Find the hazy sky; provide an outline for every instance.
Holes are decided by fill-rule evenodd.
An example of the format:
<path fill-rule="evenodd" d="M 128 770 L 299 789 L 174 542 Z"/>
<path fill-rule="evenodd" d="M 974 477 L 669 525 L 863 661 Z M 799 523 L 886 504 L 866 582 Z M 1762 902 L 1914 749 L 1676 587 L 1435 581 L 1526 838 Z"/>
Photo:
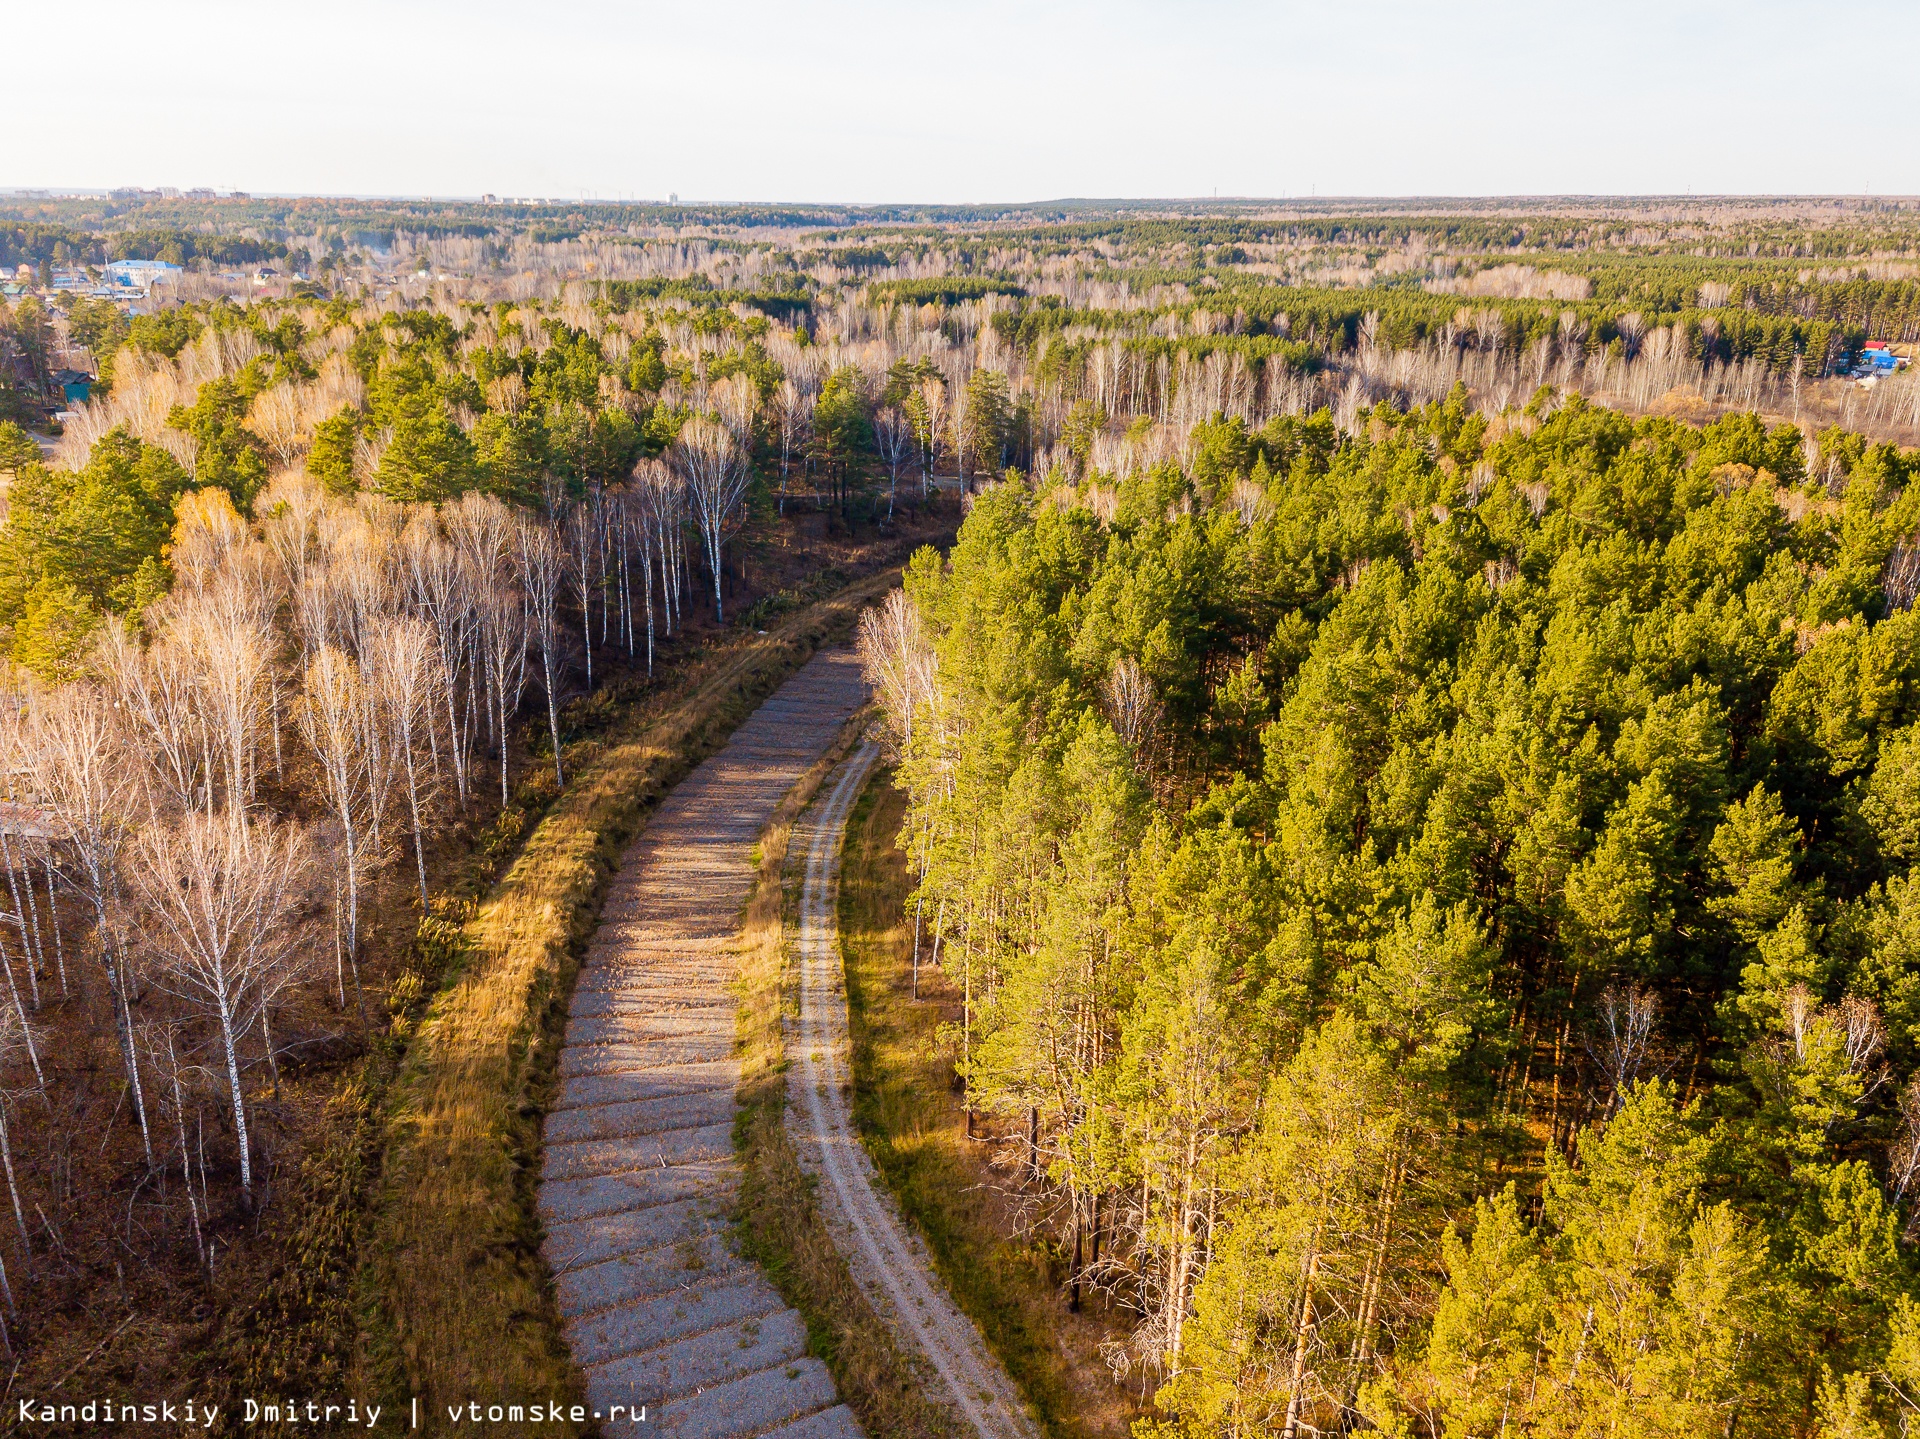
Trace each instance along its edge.
<path fill-rule="evenodd" d="M 1730 192 L 1920 193 L 1920 125 L 1904 82 L 1920 41 L 1920 5 L 1911 0 L 1587 0 L 1459 0 L 1449 5 L 1392 0 L 1068 4 L 1036 0 L 767 0 L 666 4 L 596 0 L 346 0 L 301 6 L 204 0 L 105 0 L 85 7 L 6 64 L 7 118 L 0 130 L 0 186 L 208 185 L 264 192 L 517 195 L 861 201 L 1007 201 L 1083 196 Z"/>

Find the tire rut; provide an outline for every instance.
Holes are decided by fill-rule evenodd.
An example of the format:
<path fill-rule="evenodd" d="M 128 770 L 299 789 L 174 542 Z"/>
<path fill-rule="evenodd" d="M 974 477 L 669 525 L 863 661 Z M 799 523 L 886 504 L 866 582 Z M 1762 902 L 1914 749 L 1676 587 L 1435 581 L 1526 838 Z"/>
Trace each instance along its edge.
<path fill-rule="evenodd" d="M 846 821 L 878 754 L 869 741 L 835 771 L 799 826 L 794 853 L 805 844 L 805 868 L 799 908 L 797 948 L 801 1001 L 789 1080 L 788 1128 L 804 1166 L 826 1179 L 820 1190 L 828 1222 L 856 1280 L 910 1351 L 924 1357 L 941 1398 L 983 1439 L 1037 1439 L 1038 1432 L 1008 1375 L 934 1273 L 929 1254 L 885 1193 L 852 1121 L 848 1018 L 837 919 L 838 882 Z"/>

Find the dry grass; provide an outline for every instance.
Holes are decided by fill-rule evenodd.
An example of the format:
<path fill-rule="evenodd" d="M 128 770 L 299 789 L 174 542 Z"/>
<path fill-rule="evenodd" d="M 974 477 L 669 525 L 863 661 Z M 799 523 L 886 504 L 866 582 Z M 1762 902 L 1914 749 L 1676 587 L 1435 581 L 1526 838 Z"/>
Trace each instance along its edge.
<path fill-rule="evenodd" d="M 846 633 L 859 609 L 898 581 L 890 569 L 721 650 L 689 678 L 681 696 L 608 733 L 534 832 L 501 883 L 466 927 L 467 957 L 431 1006 L 394 1087 L 386 1124 L 384 1174 L 358 1290 L 365 1320 L 361 1393 L 420 1399 L 423 1417 L 444 1414 L 444 1405 L 475 1400 L 575 1401 L 582 1381 L 562 1340 L 547 1274 L 538 1254 L 540 1230 L 534 1205 L 541 1114 L 550 1094 L 568 994 L 610 874 L 654 803 L 823 643 Z"/>
<path fill-rule="evenodd" d="M 1071 1313 L 1062 1289 L 1062 1255 L 1044 1240 L 1018 1238 L 1019 1212 L 1004 1175 L 990 1167 L 991 1146 L 966 1140 L 964 1109 L 952 1083 L 954 1054 L 939 1032 L 959 1019 L 959 994 L 940 972 L 922 966 L 919 1001 L 912 998 L 911 926 L 904 907 L 912 886 L 903 852 L 894 844 L 905 814 L 905 795 L 877 770 L 849 820 L 839 911 L 853 1047 L 854 1115 L 864 1143 L 882 1177 L 929 1246 L 935 1267 L 959 1305 L 976 1323 L 1052 1439 L 1121 1439 L 1144 1410 L 1135 1405 L 1139 1387 L 1116 1386 L 1098 1352 L 1102 1339 L 1123 1337 L 1132 1327 L 1129 1316 L 1091 1295 L 1081 1313 Z"/>
<path fill-rule="evenodd" d="M 889 1439 L 943 1439 L 958 1432 L 948 1411 L 926 1399 L 911 1364 L 850 1273 L 819 1208 L 814 1180 L 803 1171 L 786 1130 L 787 1070 L 782 1021 L 795 1007 L 788 919 L 796 896 L 783 881 L 793 823 L 849 749 L 868 717 L 852 720 L 838 742 L 784 797 L 761 837 L 754 890 L 746 909 L 743 934 L 739 1037 L 742 1056 L 741 1103 L 735 1134 L 744 1169 L 736 1218 L 736 1237 L 807 1323 L 810 1350 L 829 1365 L 842 1398 L 854 1409 L 867 1433 Z"/>

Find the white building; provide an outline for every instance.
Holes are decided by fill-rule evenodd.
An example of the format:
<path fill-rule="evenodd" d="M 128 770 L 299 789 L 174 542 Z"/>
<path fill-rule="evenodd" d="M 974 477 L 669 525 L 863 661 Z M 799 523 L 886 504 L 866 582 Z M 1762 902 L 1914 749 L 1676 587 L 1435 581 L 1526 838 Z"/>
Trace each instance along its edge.
<path fill-rule="evenodd" d="M 121 260 L 109 262 L 105 268 L 110 282 L 119 287 L 146 289 L 157 281 L 169 279 L 182 273 L 182 267 L 159 260 Z"/>

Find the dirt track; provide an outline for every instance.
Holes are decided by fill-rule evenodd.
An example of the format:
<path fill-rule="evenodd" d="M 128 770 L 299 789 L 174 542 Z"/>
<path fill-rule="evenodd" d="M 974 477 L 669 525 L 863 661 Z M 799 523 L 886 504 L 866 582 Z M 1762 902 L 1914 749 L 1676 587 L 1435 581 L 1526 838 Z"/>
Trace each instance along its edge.
<path fill-rule="evenodd" d="M 820 1360 L 806 1356 L 803 1320 L 727 1242 L 725 1212 L 738 1177 L 732 1139 L 738 1079 L 734 943 L 752 880 L 752 848 L 782 797 L 826 750 L 866 695 L 853 655 L 831 650 L 806 665 L 664 800 L 614 879 L 574 993 L 559 1069 L 560 1091 L 547 1121 L 539 1200 L 566 1338 L 586 1373 L 589 1408 L 603 1416 L 612 1405 L 648 1405 L 645 1427 L 619 1420 L 606 1432 L 665 1433 L 685 1439 L 847 1439 L 862 1433 Z"/>
<path fill-rule="evenodd" d="M 792 853 L 806 855 L 798 934 L 801 1010 L 798 1034 L 791 1035 L 788 1128 L 803 1165 L 824 1178 L 820 1191 L 827 1220 L 856 1279 L 907 1349 L 925 1357 L 928 1387 L 984 1439 L 1033 1439 L 1038 1433 L 1005 1372 L 988 1350 L 977 1327 L 953 1303 L 923 1247 L 886 1195 L 853 1126 L 844 971 L 838 938 L 837 903 L 840 856 L 848 816 L 876 757 L 875 746 L 867 743 L 834 772 L 797 830 Z"/>

